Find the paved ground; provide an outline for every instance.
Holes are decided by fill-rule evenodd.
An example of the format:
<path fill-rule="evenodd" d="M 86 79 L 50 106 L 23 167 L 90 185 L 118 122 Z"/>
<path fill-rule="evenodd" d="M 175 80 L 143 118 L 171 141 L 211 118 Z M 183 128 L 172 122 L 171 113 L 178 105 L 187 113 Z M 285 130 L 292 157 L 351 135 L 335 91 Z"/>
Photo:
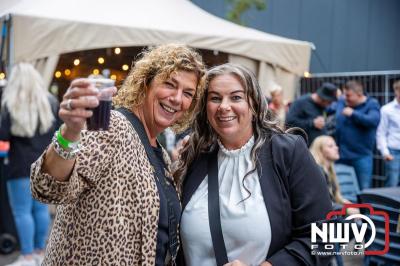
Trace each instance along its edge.
<path fill-rule="evenodd" d="M 15 252 L 9 255 L 0 255 L 0 266 L 3 266 L 14 261 L 18 257 L 19 253 L 17 252 Z"/>

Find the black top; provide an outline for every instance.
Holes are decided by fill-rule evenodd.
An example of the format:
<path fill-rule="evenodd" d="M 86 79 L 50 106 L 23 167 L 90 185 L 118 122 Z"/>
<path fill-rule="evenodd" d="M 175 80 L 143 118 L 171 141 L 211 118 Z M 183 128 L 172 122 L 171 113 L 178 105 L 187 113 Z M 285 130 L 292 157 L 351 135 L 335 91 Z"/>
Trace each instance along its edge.
<path fill-rule="evenodd" d="M 160 202 L 159 220 L 158 225 L 157 237 L 156 258 L 156 266 L 165 266 L 165 259 L 168 248 L 169 240 L 168 209 L 167 199 L 165 193 L 168 193 L 168 197 L 172 202 L 174 206 L 174 214 L 178 221 L 180 220 L 181 208 L 177 194 L 172 182 L 170 182 L 164 175 L 164 179 L 167 185 L 166 189 L 162 187 L 161 180 L 156 179 L 156 183 L 159 194 Z M 163 158 L 163 152 L 161 147 L 153 147 L 153 150 L 158 160 L 161 169 L 166 169 L 166 165 Z"/>
<path fill-rule="evenodd" d="M 272 234 L 270 247 L 266 259 L 274 265 L 327 265 L 331 257 L 312 255 L 310 250 L 311 238 L 311 223 L 324 220 L 328 212 L 332 210 L 332 205 L 324 176 L 309 151 L 302 137 L 288 134 L 276 134 L 271 140 L 266 142 L 260 150 L 257 167 L 261 189 L 270 221 Z M 183 185 L 182 208 L 184 209 L 192 196 L 207 174 L 209 153 L 202 153 L 189 169 Z M 184 254 L 180 254 L 180 263 Z"/>
<path fill-rule="evenodd" d="M 320 166 L 320 168 L 324 175 L 326 179 L 327 185 L 327 189 L 328 187 L 330 197 L 332 202 L 332 206 L 333 210 L 341 210 L 343 206 L 341 203 L 336 202 L 335 197 L 338 188 L 336 187 L 334 183 L 330 181 L 328 173 Z"/>
<path fill-rule="evenodd" d="M 321 135 L 326 135 L 326 129 L 324 128 L 320 130 L 314 127 L 313 120 L 317 117 L 323 115 L 325 108 L 320 106 L 313 101 L 311 97 L 311 94 L 307 94 L 302 96 L 292 103 L 289 109 L 286 119 L 286 124 L 291 127 L 296 126 L 294 127 L 299 127 L 306 131 L 308 138 L 308 145 L 312 145 L 311 144 L 315 138 Z"/>
<path fill-rule="evenodd" d="M 11 132 L 11 118 L 8 109 L 4 106 L 1 112 L 0 140 L 10 141 L 10 149 L 8 153 L 9 162 L 8 169 L 5 174 L 6 179 L 11 179 L 29 177 L 31 164 L 41 155 L 50 142 L 54 133 L 60 125 L 58 118 L 58 102 L 55 97 L 51 95 L 49 98 L 50 103 L 53 114 L 56 119 L 51 127 L 46 134 L 39 134 L 39 127 L 33 137 L 21 137 L 13 136 Z"/>

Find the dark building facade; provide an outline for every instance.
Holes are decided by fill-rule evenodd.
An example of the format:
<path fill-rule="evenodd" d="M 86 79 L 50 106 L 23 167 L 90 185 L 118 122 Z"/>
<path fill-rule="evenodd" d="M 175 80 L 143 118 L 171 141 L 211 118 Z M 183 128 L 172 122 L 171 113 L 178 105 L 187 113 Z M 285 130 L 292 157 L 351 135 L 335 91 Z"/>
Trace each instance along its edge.
<path fill-rule="evenodd" d="M 400 70 L 400 0 L 266 0 L 267 8 L 262 11 L 250 10 L 243 15 L 243 20 L 247 26 L 270 33 L 301 40 L 313 42 L 317 48 L 312 54 L 310 71 L 314 73 L 362 71 Z M 225 18 L 228 8 L 225 0 L 192 0 L 196 5 L 217 16 Z"/>

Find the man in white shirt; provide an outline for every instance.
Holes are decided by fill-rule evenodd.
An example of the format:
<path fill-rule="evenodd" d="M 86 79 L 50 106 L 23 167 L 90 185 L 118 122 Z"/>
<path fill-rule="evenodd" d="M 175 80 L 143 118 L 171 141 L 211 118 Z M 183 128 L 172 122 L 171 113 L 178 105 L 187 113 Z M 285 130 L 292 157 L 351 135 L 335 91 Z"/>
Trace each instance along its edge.
<path fill-rule="evenodd" d="M 385 105 L 381 109 L 381 118 L 380 123 L 378 127 L 377 134 L 377 146 L 379 150 L 384 158 L 385 162 L 386 174 L 387 180 L 386 178 L 385 186 L 398 186 L 400 179 L 400 80 L 398 80 L 393 83 L 393 87 L 395 95 L 394 100 Z"/>

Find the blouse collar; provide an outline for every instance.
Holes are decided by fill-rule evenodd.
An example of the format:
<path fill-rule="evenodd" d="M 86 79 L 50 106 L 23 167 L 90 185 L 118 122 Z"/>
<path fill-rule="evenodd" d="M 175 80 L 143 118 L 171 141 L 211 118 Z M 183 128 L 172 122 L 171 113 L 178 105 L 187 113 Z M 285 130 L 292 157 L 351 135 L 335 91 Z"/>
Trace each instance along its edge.
<path fill-rule="evenodd" d="M 228 156 L 234 156 L 242 154 L 247 151 L 251 150 L 254 144 L 254 136 L 250 136 L 252 137 L 241 147 L 237 149 L 231 150 L 226 149 L 225 147 L 219 139 L 217 139 L 218 144 L 220 149 L 222 153 Z"/>

